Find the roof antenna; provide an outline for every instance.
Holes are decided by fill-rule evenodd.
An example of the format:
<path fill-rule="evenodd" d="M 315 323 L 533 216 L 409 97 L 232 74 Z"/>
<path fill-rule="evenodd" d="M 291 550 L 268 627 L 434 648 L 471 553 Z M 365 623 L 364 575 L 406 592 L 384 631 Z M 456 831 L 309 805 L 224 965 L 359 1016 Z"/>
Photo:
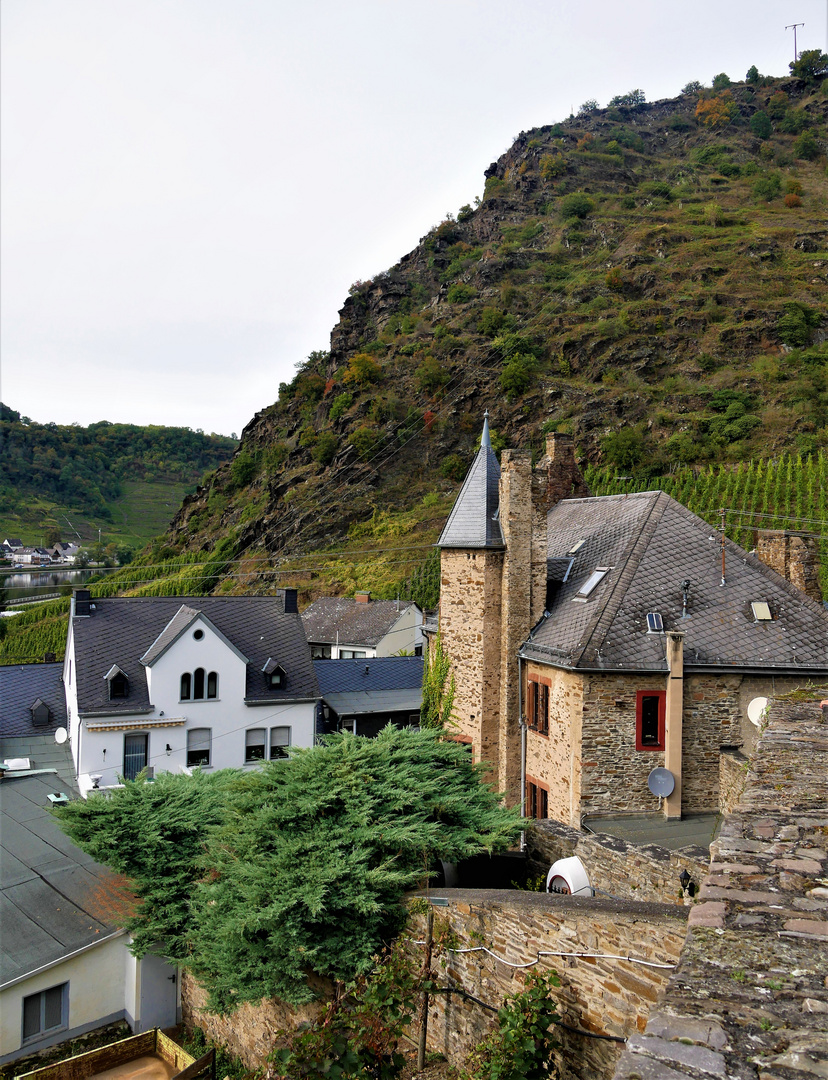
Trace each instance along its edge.
<path fill-rule="evenodd" d="M 682 593 L 683 597 L 682 614 L 681 618 L 686 618 L 687 614 L 688 598 L 691 582 L 688 578 L 682 581 Z"/>
<path fill-rule="evenodd" d="M 491 444 L 488 419 L 489 414 L 487 409 L 484 413 L 484 421 L 483 430 L 481 438 L 481 448 L 491 449 Z"/>

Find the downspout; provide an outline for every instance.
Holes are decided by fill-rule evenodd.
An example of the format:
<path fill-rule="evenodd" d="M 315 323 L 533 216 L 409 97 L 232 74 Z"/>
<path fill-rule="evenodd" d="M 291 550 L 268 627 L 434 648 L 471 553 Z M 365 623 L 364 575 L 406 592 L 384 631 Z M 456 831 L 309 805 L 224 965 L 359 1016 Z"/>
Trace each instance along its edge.
<path fill-rule="evenodd" d="M 522 659 L 519 654 L 518 659 L 518 703 L 521 738 L 520 816 L 523 820 L 526 815 L 526 768 L 527 746 L 527 727 L 523 713 L 522 702 Z M 524 853 L 526 845 L 526 832 L 524 828 L 521 832 L 520 843 L 520 851 Z"/>

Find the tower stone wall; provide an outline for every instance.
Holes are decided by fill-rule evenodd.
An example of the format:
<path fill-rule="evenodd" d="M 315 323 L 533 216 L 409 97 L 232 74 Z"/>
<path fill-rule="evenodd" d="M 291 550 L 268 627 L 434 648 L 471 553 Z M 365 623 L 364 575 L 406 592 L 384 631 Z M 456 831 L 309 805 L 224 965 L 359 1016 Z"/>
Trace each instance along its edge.
<path fill-rule="evenodd" d="M 820 583 L 820 564 L 816 539 L 805 534 L 781 530 L 759 530 L 757 535 L 756 554 L 759 559 L 764 562 L 810 598 L 818 603 L 822 603 L 822 595 Z"/>

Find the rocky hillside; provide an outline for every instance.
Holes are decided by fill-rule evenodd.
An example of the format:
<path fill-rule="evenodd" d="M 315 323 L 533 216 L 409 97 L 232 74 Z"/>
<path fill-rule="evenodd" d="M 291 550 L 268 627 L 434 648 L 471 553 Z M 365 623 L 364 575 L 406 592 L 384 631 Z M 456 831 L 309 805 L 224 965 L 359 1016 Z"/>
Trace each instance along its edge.
<path fill-rule="evenodd" d="M 331 335 L 330 351 L 311 354 L 278 398 L 249 422 L 234 461 L 211 475 L 182 508 L 150 558 L 210 558 L 215 567 L 214 585 L 225 590 L 272 587 L 255 557 L 295 555 L 354 540 L 399 545 L 431 542 L 474 450 L 485 408 L 501 444 L 538 447 L 547 430 L 570 431 L 583 458 L 628 474 L 662 475 L 682 465 L 767 458 L 788 450 L 812 454 L 828 444 L 828 400 L 825 301 L 828 290 L 827 84 L 825 79 L 757 80 L 645 105 L 636 92 L 607 110 L 588 108 L 566 122 L 521 133 L 507 153 L 485 171 L 484 196 L 437 226 L 390 270 L 352 287 Z"/>

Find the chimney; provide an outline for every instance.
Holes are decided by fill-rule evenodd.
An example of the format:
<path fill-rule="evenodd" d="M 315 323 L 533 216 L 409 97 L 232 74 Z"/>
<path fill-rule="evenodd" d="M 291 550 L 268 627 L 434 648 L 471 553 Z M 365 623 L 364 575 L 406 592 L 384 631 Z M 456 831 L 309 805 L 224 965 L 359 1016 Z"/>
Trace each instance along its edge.
<path fill-rule="evenodd" d="M 52 663 L 56 661 L 56 652 L 44 652 L 43 663 Z"/>
<path fill-rule="evenodd" d="M 76 617 L 89 617 L 91 613 L 90 610 L 91 592 L 87 589 L 75 589 L 73 592 L 73 615 Z"/>
<path fill-rule="evenodd" d="M 819 579 L 820 563 L 815 537 L 803 533 L 781 530 L 757 530 L 756 554 L 758 558 L 782 576 L 811 599 L 822 605 L 822 596 Z"/>
<path fill-rule="evenodd" d="M 357 603 L 361 603 L 366 604 L 370 602 L 370 592 L 366 591 L 359 591 L 361 592 L 356 592 L 354 598 Z"/>
<path fill-rule="evenodd" d="M 282 597 L 284 614 L 298 614 L 297 590 L 294 588 L 277 589 L 277 595 Z"/>

